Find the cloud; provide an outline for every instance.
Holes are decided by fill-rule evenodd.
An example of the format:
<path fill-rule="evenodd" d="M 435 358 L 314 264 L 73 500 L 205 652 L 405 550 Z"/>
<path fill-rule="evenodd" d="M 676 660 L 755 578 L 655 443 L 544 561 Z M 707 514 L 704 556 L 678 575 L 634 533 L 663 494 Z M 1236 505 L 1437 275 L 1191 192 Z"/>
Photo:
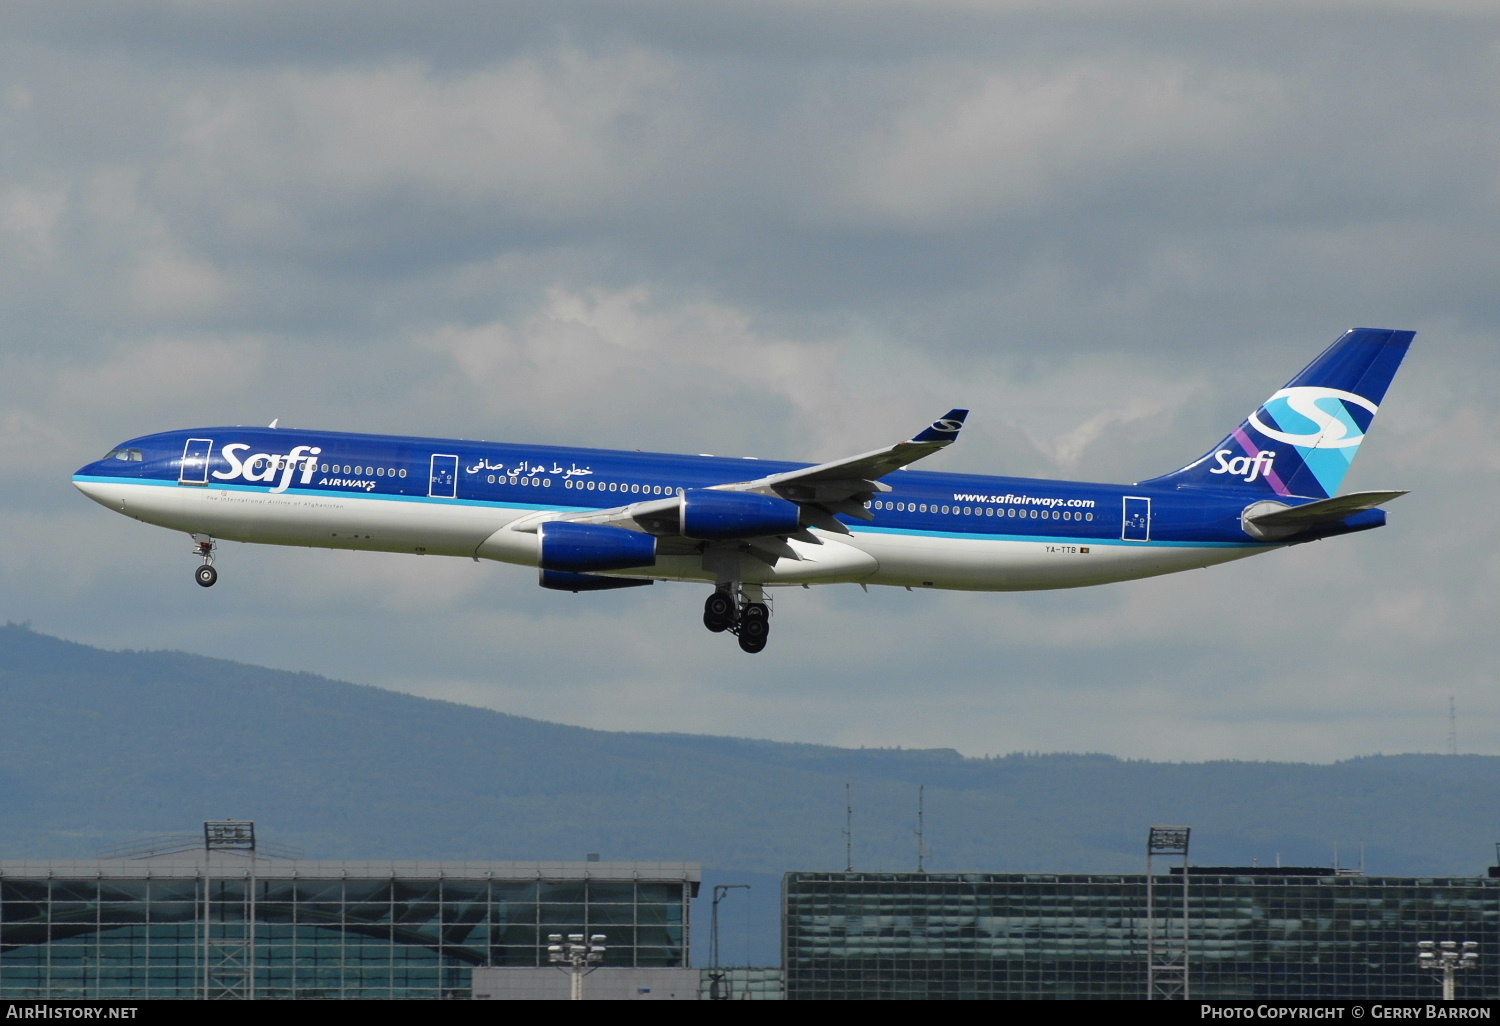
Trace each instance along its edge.
<path fill-rule="evenodd" d="M 1146 176 L 1165 187 L 1181 165 L 1218 167 L 1253 145 L 1279 115 L 1283 101 L 1273 76 L 1197 70 L 1180 64 L 1145 64 L 1134 61 L 1081 63 L 1073 66 L 995 70 L 987 67 L 923 68 L 918 76 L 922 98 L 893 113 L 888 125 L 859 152 L 852 195 L 875 212 L 916 228 L 1006 217 L 1032 217 L 1060 203 L 1070 208 L 1091 200 L 1113 180 Z"/>
<path fill-rule="evenodd" d="M 661 172 L 681 97 L 669 62 L 650 54 L 590 55 L 565 47 L 459 75 L 443 75 L 420 63 L 242 76 L 185 102 L 173 185 L 194 195 L 197 204 L 227 204 L 233 217 L 227 226 L 256 246 L 284 246 L 283 235 L 315 250 L 368 238 L 368 229 L 390 219 L 421 232 L 402 207 L 428 208 L 444 227 L 452 213 L 481 211 L 486 218 L 575 224 L 598 216 L 637 191 L 644 177 Z"/>
<path fill-rule="evenodd" d="M 0 196 L 0 227 L 18 243 L 24 256 L 32 260 L 43 262 L 51 261 L 56 255 L 55 231 L 67 205 L 66 193 L 61 190 L 42 191 L 20 187 L 13 187 Z"/>
<path fill-rule="evenodd" d="M 155 251 L 142 254 L 129 274 L 129 293 L 132 303 L 139 311 L 149 314 L 212 311 L 230 295 L 231 287 L 222 274 L 208 262 L 169 252 Z"/>

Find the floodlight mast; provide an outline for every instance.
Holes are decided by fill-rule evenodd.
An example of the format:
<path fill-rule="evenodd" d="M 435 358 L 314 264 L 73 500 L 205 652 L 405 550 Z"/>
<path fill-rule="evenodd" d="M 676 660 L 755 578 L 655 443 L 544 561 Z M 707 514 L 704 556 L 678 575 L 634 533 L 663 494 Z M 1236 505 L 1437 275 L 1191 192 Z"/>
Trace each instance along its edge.
<path fill-rule="evenodd" d="M 1438 943 L 1429 940 L 1418 942 L 1418 967 L 1438 975 L 1442 981 L 1442 1001 L 1456 1001 L 1456 973 L 1479 967 L 1478 943 L 1474 941 L 1465 941 L 1461 944 L 1453 941 L 1443 941 Z"/>
<path fill-rule="evenodd" d="M 568 934 L 565 942 L 561 934 L 548 934 L 548 960 L 570 975 L 570 1000 L 583 1000 L 583 977 L 597 968 L 604 958 L 606 936 L 602 934 L 591 934 L 585 942 L 584 934 Z"/>
<path fill-rule="evenodd" d="M 1188 954 L 1189 936 L 1189 882 L 1188 861 L 1190 826 L 1154 826 L 1149 829 L 1146 866 L 1147 1000 L 1189 1000 Z M 1180 918 L 1180 933 L 1174 938 L 1171 931 L 1172 915 L 1158 916 L 1155 888 L 1154 859 L 1163 856 L 1180 859 L 1182 879 Z"/>
<path fill-rule="evenodd" d="M 203 838 L 204 854 L 203 885 L 203 998 L 253 999 L 255 995 L 256 839 L 253 821 L 222 820 L 204 822 Z M 243 926 L 236 929 L 221 900 L 220 918 L 217 935 L 214 929 L 212 891 L 213 854 L 217 850 L 248 855 L 248 890 L 244 899 Z"/>
<path fill-rule="evenodd" d="M 750 885 L 742 884 L 720 884 L 714 886 L 711 909 L 710 958 L 712 969 L 710 976 L 710 1000 L 722 1000 L 728 997 L 724 992 L 723 983 L 724 974 L 719 959 L 719 904 L 731 889 L 751 889 Z"/>

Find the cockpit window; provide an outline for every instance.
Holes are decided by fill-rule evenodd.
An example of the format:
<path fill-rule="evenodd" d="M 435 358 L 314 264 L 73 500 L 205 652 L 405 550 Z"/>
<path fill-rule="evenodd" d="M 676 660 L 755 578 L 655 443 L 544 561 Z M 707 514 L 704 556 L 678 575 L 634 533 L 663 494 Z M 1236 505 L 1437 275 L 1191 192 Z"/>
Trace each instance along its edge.
<path fill-rule="evenodd" d="M 101 459 L 106 460 L 112 459 L 137 462 L 142 461 L 143 457 L 142 450 L 135 448 L 120 448 L 111 450 Z"/>

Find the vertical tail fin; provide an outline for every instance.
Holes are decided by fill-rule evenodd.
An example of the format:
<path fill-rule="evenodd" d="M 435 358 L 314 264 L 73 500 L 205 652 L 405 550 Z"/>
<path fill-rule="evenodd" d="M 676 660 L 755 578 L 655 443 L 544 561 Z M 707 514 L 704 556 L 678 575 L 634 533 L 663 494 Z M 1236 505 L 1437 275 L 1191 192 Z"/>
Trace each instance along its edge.
<path fill-rule="evenodd" d="M 1347 332 L 1282 389 L 1276 392 L 1215 448 L 1185 468 L 1141 484 L 1238 490 L 1254 496 L 1296 496 L 1323 498 L 1335 495 L 1416 332 L 1403 330 L 1356 328 Z"/>

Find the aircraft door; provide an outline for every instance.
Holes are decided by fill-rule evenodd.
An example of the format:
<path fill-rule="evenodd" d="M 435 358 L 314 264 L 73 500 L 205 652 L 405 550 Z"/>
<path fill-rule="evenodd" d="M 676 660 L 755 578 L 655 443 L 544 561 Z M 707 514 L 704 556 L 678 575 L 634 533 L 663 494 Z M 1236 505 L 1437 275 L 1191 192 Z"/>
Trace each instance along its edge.
<path fill-rule="evenodd" d="M 210 439 L 188 439 L 185 445 L 180 467 L 179 483 L 185 485 L 207 485 L 208 481 L 209 464 L 213 443 Z"/>
<path fill-rule="evenodd" d="M 429 497 L 455 498 L 458 469 L 458 457 L 454 455 L 434 454 L 431 458 L 431 463 Z"/>
<path fill-rule="evenodd" d="M 1146 542 L 1150 539 L 1151 501 L 1149 497 L 1128 497 L 1123 498 L 1123 515 L 1122 540 Z"/>

